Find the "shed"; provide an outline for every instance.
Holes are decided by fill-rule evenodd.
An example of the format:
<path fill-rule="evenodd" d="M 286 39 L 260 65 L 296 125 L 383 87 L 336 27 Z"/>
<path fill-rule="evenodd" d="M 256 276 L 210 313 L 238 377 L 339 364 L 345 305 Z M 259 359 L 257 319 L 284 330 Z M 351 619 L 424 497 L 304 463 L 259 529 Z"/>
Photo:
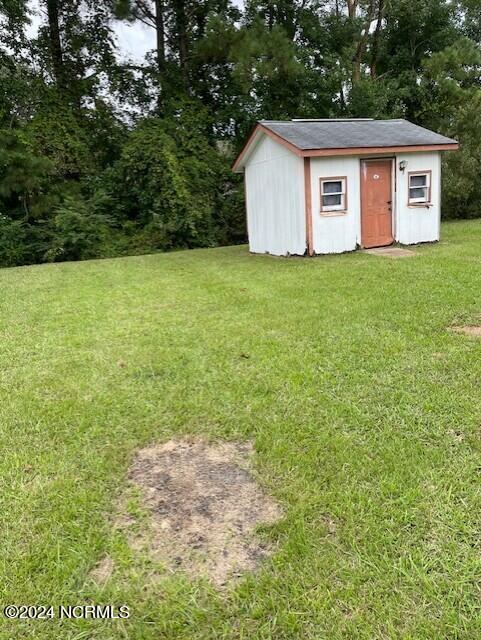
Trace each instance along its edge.
<path fill-rule="evenodd" d="M 305 255 L 337 253 L 398 243 L 407 245 L 440 240 L 440 206 L 441 152 L 459 148 L 456 141 L 402 119 L 379 120 L 363 119 L 325 119 L 258 122 L 234 164 L 233 171 L 244 172 L 249 243 L 251 252 L 278 255 Z"/>

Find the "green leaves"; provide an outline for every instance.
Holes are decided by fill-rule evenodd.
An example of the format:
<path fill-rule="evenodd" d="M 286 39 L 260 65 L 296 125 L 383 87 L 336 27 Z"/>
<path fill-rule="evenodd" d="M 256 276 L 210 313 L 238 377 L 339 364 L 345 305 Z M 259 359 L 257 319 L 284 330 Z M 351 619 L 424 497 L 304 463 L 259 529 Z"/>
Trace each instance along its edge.
<path fill-rule="evenodd" d="M 106 242 L 109 234 L 108 219 L 101 215 L 97 214 L 83 201 L 69 196 L 61 205 L 57 207 L 50 223 L 50 229 L 53 239 L 44 256 L 45 261 L 70 260 L 85 259 L 95 257 L 101 254 L 102 244 Z"/>
<path fill-rule="evenodd" d="M 31 249 L 17 252 L 19 261 L 58 260 L 67 255 L 82 257 L 238 242 L 245 238 L 243 194 L 239 178 L 231 173 L 229 163 L 256 120 L 301 117 L 403 117 L 461 140 L 461 150 L 445 159 L 444 214 L 451 216 L 478 216 L 481 125 L 479 118 L 481 71 L 479 4 L 476 0 L 340 0 L 332 3 L 315 0 L 248 0 L 241 9 L 231 0 L 40 0 L 39 32 L 27 28 L 32 5 L 22 0 L 0 0 L 0 210 L 12 224 L 23 220 L 17 239 Z M 152 49 L 143 60 L 124 60 L 114 33 L 115 20 L 126 20 L 152 39 Z M 106 242 L 97 240 L 90 217 L 100 215 L 110 234 Z M 75 241 L 67 237 L 69 227 L 83 230 Z M 92 243 L 83 245 L 85 229 L 92 234 Z"/>
<path fill-rule="evenodd" d="M 216 150 L 208 144 L 203 131 L 202 113 L 186 109 L 174 127 L 167 121 L 152 119 L 143 121 L 131 135 L 125 145 L 120 159 L 110 177 L 111 186 L 116 185 L 118 206 L 125 218 L 136 221 L 140 226 L 150 230 L 157 250 L 181 247 L 207 246 L 216 242 L 216 232 L 213 222 L 219 184 L 223 166 Z"/>

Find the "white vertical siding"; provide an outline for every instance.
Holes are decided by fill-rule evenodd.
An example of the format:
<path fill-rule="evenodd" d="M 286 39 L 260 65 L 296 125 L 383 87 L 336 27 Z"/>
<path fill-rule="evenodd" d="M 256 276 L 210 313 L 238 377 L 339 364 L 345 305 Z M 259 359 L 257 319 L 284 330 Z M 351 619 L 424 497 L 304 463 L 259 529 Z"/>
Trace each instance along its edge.
<path fill-rule="evenodd" d="M 247 160 L 245 171 L 247 215 L 250 250 L 255 253 L 269 253 L 275 255 L 304 254 L 306 250 L 305 202 L 304 191 L 304 169 L 303 160 L 269 137 L 263 135 Z M 360 164 L 360 156 L 310 158 L 311 184 L 313 249 L 316 254 L 338 253 L 355 250 L 361 243 Z M 441 164 L 439 152 L 397 154 L 395 161 L 395 185 L 393 231 L 395 241 L 405 245 L 439 240 L 440 226 L 440 192 Z M 320 212 L 320 178 L 336 177 L 347 176 L 348 213 L 323 215 Z M 408 172 L 431 170 L 431 207 L 409 207 L 408 202 Z M 405 172 L 399 171 L 399 163 L 403 160 L 407 162 Z"/>
<path fill-rule="evenodd" d="M 440 234 L 440 190 L 441 168 L 440 152 L 428 152 L 424 153 L 408 153 L 398 154 L 396 158 L 396 197 L 395 220 L 395 238 L 397 242 L 406 245 L 439 240 Z M 431 207 L 409 207 L 408 202 L 408 173 L 414 171 L 421 171 L 423 170 L 431 170 Z M 408 163 L 404 172 L 399 171 L 399 163 L 404 160 Z"/>
<path fill-rule="evenodd" d="M 293 254 L 302 255 L 306 252 L 306 239 L 303 160 L 269 137 L 263 136 L 249 157 L 245 170 L 247 218 L 250 250 L 255 253 L 269 253 L 275 255 Z"/>
<path fill-rule="evenodd" d="M 341 157 L 329 157 L 311 158 L 312 213 L 313 221 L 313 242 L 314 252 L 318 254 L 337 253 L 355 250 L 360 241 L 360 157 L 348 156 Z M 347 176 L 347 213 L 341 214 L 320 214 L 320 178 L 338 177 Z"/>

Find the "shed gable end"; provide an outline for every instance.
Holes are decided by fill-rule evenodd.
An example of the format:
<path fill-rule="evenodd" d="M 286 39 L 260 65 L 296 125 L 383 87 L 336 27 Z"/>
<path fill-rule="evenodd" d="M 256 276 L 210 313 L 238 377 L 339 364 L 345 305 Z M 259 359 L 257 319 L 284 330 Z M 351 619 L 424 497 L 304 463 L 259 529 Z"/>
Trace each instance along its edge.
<path fill-rule="evenodd" d="M 306 252 L 306 233 L 304 203 L 304 183 L 303 160 L 267 136 L 262 136 L 245 163 L 245 178 L 247 217 L 250 248 L 252 252 L 279 255 L 293 254 L 302 255 Z"/>
<path fill-rule="evenodd" d="M 293 153 L 288 149 L 273 139 L 261 133 L 257 142 L 253 147 L 245 161 L 245 166 L 251 166 L 263 162 L 267 162 L 289 155 L 295 157 Z"/>

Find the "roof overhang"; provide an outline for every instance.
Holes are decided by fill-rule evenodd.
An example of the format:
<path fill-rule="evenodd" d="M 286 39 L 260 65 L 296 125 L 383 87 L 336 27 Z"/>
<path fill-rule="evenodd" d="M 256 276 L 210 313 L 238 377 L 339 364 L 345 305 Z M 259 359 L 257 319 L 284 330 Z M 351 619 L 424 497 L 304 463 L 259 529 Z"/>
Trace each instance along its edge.
<path fill-rule="evenodd" d="M 347 156 L 351 155 L 362 156 L 377 154 L 385 154 L 415 152 L 444 151 L 455 151 L 460 147 L 457 142 L 441 144 L 423 145 L 392 146 L 388 147 L 350 147 L 318 149 L 301 149 L 283 138 L 260 123 L 258 123 L 254 128 L 251 134 L 236 159 L 232 167 L 233 171 L 239 173 L 244 169 L 246 161 L 263 135 L 267 135 L 299 157 L 303 158 L 308 157 Z"/>

